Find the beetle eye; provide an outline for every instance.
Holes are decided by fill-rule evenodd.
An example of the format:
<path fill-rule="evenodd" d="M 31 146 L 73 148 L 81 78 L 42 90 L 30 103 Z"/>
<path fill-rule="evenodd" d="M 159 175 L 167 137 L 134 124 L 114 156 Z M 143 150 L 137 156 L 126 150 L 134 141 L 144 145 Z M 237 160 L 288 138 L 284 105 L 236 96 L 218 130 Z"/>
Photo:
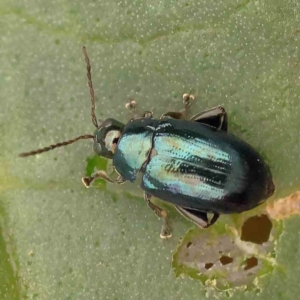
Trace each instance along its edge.
<path fill-rule="evenodd" d="M 115 145 L 119 139 L 121 132 L 118 130 L 110 130 L 106 135 L 104 140 L 105 144 L 105 148 L 109 151 L 114 152 L 115 148 Z"/>

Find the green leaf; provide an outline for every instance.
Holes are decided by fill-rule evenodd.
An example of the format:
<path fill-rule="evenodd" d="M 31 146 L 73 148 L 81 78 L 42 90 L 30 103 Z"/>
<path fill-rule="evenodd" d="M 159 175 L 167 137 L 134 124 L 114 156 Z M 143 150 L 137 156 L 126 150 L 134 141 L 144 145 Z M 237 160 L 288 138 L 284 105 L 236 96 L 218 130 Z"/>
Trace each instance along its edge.
<path fill-rule="evenodd" d="M 223 105 L 228 112 L 230 131 L 248 142 L 262 154 L 270 166 L 274 177 L 276 192 L 271 202 L 298 190 L 300 186 L 299 139 L 300 118 L 299 43 L 299 1 L 198 0 L 193 1 L 135 0 L 38 1 L 2 0 L 0 4 L 0 93 L 1 97 L 0 122 L 0 194 L 1 228 L 0 248 L 2 261 L 0 265 L 1 299 L 171 299 L 200 299 L 210 295 L 222 299 L 228 296 L 225 292 L 214 293 L 197 279 L 191 280 L 186 273 L 176 279 L 171 263 L 179 241 L 193 225 L 185 220 L 168 207 L 172 219 L 173 237 L 165 242 L 159 239 L 161 224 L 143 201 L 138 181 L 117 187 L 109 184 L 100 189 L 93 187 L 87 190 L 80 181 L 86 172 L 86 159 L 93 154 L 91 141 L 83 141 L 39 155 L 20 159 L 18 154 L 95 131 L 90 115 L 90 97 L 87 85 L 85 63 L 80 49 L 85 45 L 90 56 L 98 119 L 111 117 L 126 123 L 131 117 L 124 107 L 130 97 L 138 102 L 138 113 L 150 109 L 158 118 L 162 113 L 182 109 L 182 93 L 191 92 L 197 97 L 189 113 L 193 114 L 216 105 Z M 299 292 L 298 279 L 300 275 L 299 234 L 300 219 L 296 216 L 284 220 L 284 233 L 278 237 L 273 257 L 281 268 L 276 268 L 260 280 L 260 293 L 237 291 L 229 294 L 238 299 L 297 299 Z M 241 217 L 221 217 L 216 226 L 227 224 L 238 230 L 248 214 Z"/>

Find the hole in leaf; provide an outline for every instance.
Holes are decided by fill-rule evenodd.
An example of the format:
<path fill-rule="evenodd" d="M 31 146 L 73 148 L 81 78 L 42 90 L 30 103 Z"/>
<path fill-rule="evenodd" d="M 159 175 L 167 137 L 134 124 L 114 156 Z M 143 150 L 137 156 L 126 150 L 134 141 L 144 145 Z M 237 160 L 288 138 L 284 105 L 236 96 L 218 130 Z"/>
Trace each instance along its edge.
<path fill-rule="evenodd" d="M 220 259 L 220 261 L 222 265 L 226 265 L 231 263 L 233 262 L 233 258 L 229 257 L 230 256 L 225 256 L 223 255 Z"/>
<path fill-rule="evenodd" d="M 282 225 L 278 223 L 271 224 L 266 216 L 251 218 L 244 223 L 244 239 L 248 237 L 245 233 L 250 232 L 251 239 L 251 230 L 247 227 L 251 225 L 257 228 L 256 224 L 262 225 L 264 234 L 266 238 L 258 240 L 260 243 L 263 240 L 270 239 L 261 245 L 248 244 L 241 241 L 237 230 L 233 231 L 225 226 L 217 224 L 208 231 L 200 231 L 196 228 L 189 231 L 182 241 L 173 257 L 172 265 L 176 275 L 186 274 L 192 278 L 200 280 L 205 286 L 212 281 L 217 290 L 226 291 L 240 287 L 247 287 L 247 290 L 251 290 L 259 292 L 261 289 L 258 285 L 260 278 L 268 274 L 274 269 L 273 264 L 273 260 L 264 259 L 273 256 L 274 244 L 282 232 Z M 255 250 L 256 255 L 251 251 Z M 260 261 L 260 256 L 264 261 Z M 263 230 L 260 227 L 258 231 Z M 272 233 L 272 240 L 270 237 Z M 255 234 L 261 234 L 256 232 Z"/>
<path fill-rule="evenodd" d="M 190 248 L 192 246 L 192 242 L 188 242 L 186 245 L 187 248 Z"/>
<path fill-rule="evenodd" d="M 250 269 L 258 265 L 258 261 L 256 257 L 250 257 L 252 258 L 248 258 L 245 262 L 244 271 L 245 269 L 245 271 Z"/>
<path fill-rule="evenodd" d="M 205 265 L 205 269 L 207 269 L 208 270 L 212 268 L 214 264 L 212 263 L 206 263 Z"/>
<path fill-rule="evenodd" d="M 268 241 L 272 227 L 272 223 L 268 217 L 267 215 L 262 215 L 260 216 L 255 216 L 250 218 L 246 220 L 242 227 L 241 240 L 254 243 L 257 244 L 263 244 L 263 243 Z"/>

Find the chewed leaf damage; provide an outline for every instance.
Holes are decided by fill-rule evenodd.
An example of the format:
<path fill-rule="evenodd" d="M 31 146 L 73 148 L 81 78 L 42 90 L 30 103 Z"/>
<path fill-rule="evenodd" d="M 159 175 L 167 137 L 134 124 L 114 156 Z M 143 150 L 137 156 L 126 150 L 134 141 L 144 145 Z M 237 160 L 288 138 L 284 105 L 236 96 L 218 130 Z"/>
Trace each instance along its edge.
<path fill-rule="evenodd" d="M 219 223 L 208 230 L 204 231 L 197 228 L 189 231 L 182 241 L 173 257 L 173 261 L 172 265 L 176 275 L 185 274 L 192 278 L 200 280 L 207 288 L 222 291 L 229 291 L 233 292 L 237 289 L 248 290 L 261 291 L 259 278 L 264 275 L 270 274 L 277 265 L 274 254 L 277 241 L 282 231 L 280 223 L 273 224 L 266 214 L 261 216 L 251 217 L 246 220 L 240 230 Z M 258 220 L 261 227 L 258 233 L 255 239 L 248 227 Z"/>

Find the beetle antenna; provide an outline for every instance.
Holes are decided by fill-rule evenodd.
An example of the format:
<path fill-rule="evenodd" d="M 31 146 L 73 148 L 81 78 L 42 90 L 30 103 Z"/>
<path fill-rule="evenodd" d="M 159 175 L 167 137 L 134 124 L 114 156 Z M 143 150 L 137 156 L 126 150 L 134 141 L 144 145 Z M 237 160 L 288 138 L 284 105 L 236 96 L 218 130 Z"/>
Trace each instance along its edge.
<path fill-rule="evenodd" d="M 74 143 L 79 140 L 84 139 L 94 139 L 94 137 L 95 136 L 87 134 L 89 135 L 83 135 L 70 140 L 66 141 L 51 145 L 47 147 L 36 150 L 30 152 L 24 153 L 19 154 L 19 157 L 26 157 L 42 153 L 47 151 L 52 150 L 56 148 L 61 147 Z"/>
<path fill-rule="evenodd" d="M 91 111 L 92 121 L 96 128 L 98 128 L 97 117 L 96 119 L 95 110 L 95 95 L 93 86 L 92 82 L 91 73 L 91 67 L 89 57 L 85 45 L 82 49 L 83 54 L 85 58 L 86 63 L 87 75 L 88 83 L 90 91 L 91 100 L 92 104 Z"/>

